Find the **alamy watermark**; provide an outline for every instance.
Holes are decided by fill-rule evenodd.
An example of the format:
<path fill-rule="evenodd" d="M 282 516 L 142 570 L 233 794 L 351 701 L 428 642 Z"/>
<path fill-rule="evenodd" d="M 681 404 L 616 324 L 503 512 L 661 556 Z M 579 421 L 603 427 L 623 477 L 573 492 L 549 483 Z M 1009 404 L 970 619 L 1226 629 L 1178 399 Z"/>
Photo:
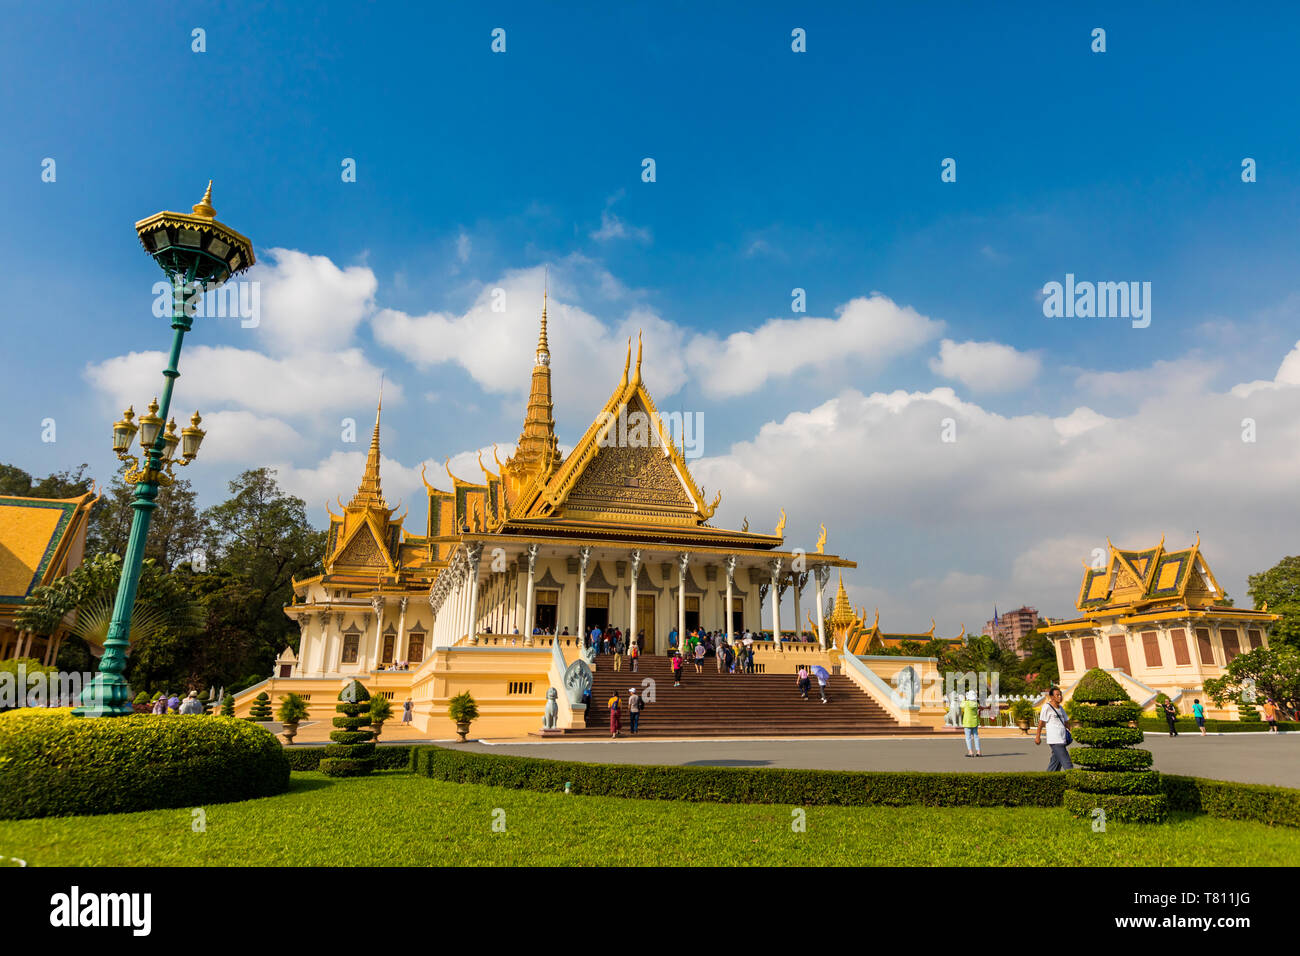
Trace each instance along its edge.
<path fill-rule="evenodd" d="M 700 458 L 703 453 L 704 416 L 702 412 L 671 412 L 662 415 L 657 412 L 647 413 L 640 410 L 629 411 L 622 405 L 617 414 L 603 411 L 597 421 L 603 430 L 598 443 L 600 447 L 658 447 L 662 445 L 661 435 L 665 433 L 686 459 Z"/>
<path fill-rule="evenodd" d="M 1129 318 L 1133 328 L 1147 328 L 1151 321 L 1151 281 L 1105 282 L 1076 281 L 1074 274 L 1066 273 L 1065 282 L 1050 281 L 1043 286 L 1043 315 L 1049 318 Z"/>
<path fill-rule="evenodd" d="M 93 672 L 64 672 L 48 673 L 41 671 L 28 673 L 25 664 L 20 663 L 15 671 L 0 671 L 0 711 L 24 707 L 75 706 L 80 699 L 83 690 L 94 678 Z"/>
<path fill-rule="evenodd" d="M 169 317 L 179 310 L 191 318 L 239 318 L 242 328 L 257 328 L 260 324 L 260 282 L 255 280 L 233 280 L 207 292 L 204 283 L 195 282 L 173 287 L 171 283 L 164 281 L 154 282 L 152 289 L 154 295 L 153 314 L 159 318 Z"/>

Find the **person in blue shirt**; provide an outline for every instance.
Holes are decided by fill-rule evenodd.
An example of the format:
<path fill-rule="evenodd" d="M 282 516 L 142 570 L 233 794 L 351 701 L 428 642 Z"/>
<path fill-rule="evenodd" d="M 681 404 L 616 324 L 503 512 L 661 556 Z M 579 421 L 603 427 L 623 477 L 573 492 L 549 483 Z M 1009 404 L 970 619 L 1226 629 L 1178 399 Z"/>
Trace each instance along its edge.
<path fill-rule="evenodd" d="M 1202 736 L 1206 736 L 1205 723 L 1205 718 L 1204 709 L 1199 699 L 1195 699 L 1193 706 L 1193 716 Z"/>

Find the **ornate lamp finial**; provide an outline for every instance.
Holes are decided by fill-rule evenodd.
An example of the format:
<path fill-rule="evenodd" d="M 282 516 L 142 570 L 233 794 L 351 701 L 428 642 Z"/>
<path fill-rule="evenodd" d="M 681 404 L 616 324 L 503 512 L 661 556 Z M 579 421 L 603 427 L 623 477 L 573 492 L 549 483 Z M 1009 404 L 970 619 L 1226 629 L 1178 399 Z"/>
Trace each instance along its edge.
<path fill-rule="evenodd" d="M 214 208 L 211 204 L 212 180 L 209 180 L 205 193 L 200 202 L 192 207 L 193 215 L 200 216 L 210 219 L 215 219 L 216 212 Z"/>

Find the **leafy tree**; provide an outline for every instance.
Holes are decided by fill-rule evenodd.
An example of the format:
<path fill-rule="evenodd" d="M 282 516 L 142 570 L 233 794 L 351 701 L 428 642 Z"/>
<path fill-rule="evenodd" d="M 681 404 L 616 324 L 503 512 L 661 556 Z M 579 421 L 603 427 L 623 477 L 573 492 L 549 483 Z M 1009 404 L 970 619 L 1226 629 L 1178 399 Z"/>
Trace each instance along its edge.
<path fill-rule="evenodd" d="M 1272 698 L 1293 714 L 1300 705 L 1300 650 L 1285 644 L 1258 648 L 1234 658 L 1226 667 L 1223 676 L 1204 680 L 1205 694 L 1221 706 L 1228 701 L 1239 701 L 1243 692 L 1253 689 L 1257 702 Z"/>
<path fill-rule="evenodd" d="M 83 463 L 74 471 L 67 470 L 50 474 L 45 479 L 34 480 L 30 474 L 10 464 L 0 464 L 0 495 L 49 498 L 67 498 L 80 496 L 91 490 L 94 481 L 85 473 L 90 465 Z"/>
<path fill-rule="evenodd" d="M 230 499 L 203 512 L 209 570 L 193 576 L 195 590 L 207 607 L 207 639 L 200 645 L 201 657 L 194 666 L 212 681 L 262 680 L 269 672 L 279 651 L 286 645 L 298 649 L 299 631 L 282 610 L 292 599 L 292 579 L 318 572 L 326 535 L 309 527 L 304 501 L 280 490 L 273 469 L 262 468 L 246 471 L 230 483 Z"/>
<path fill-rule="evenodd" d="M 1280 614 L 1283 618 L 1272 627 L 1270 634 L 1271 646 L 1285 645 L 1300 650 L 1300 556 L 1284 557 L 1274 568 L 1248 576 L 1248 592 L 1258 609 L 1267 603 L 1269 612 Z"/>
<path fill-rule="evenodd" d="M 180 563 L 189 559 L 204 541 L 206 529 L 197 505 L 197 497 L 188 479 L 177 479 L 173 484 L 158 489 L 145 548 L 145 557 L 154 559 L 167 570 L 172 570 Z M 136 486 L 125 481 L 127 465 L 123 465 L 102 498 L 92 510 L 87 533 L 87 551 L 121 554 L 125 552 L 134 515 L 133 498 Z"/>

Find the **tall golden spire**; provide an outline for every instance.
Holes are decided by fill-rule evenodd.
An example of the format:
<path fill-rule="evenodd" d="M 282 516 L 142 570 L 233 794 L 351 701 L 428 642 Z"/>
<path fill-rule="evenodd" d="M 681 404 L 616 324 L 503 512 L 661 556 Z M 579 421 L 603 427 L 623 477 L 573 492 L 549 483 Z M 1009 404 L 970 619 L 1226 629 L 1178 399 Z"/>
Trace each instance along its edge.
<path fill-rule="evenodd" d="M 550 374 L 550 354 L 547 336 L 547 293 L 545 287 L 538 345 L 525 420 L 514 454 L 507 463 L 519 487 L 534 475 L 545 472 L 559 465 L 561 458 L 554 430 L 553 405 Z"/>
<path fill-rule="evenodd" d="M 380 481 L 380 421 L 382 410 L 382 381 L 374 428 L 361 483 L 351 501 L 349 506 L 367 506 L 371 505 L 386 506 L 382 493 Z"/>

